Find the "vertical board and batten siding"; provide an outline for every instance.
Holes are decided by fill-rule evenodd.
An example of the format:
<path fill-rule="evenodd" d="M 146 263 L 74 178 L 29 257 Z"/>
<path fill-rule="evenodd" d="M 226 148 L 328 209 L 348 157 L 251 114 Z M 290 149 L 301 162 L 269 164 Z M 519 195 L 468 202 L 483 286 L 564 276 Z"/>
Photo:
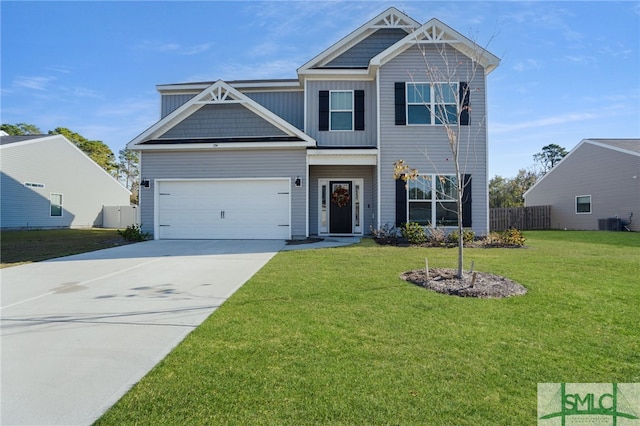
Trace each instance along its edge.
<path fill-rule="evenodd" d="M 217 104 L 215 105 L 205 105 L 162 135 L 160 139 L 183 139 L 205 137 L 247 137 L 270 136 L 282 136 L 287 134 L 240 104 Z"/>
<path fill-rule="evenodd" d="M 364 189 L 362 187 L 364 208 L 363 210 L 364 222 L 363 230 L 364 234 L 369 234 L 372 226 L 374 226 L 374 215 L 376 211 L 374 185 L 374 166 L 310 166 L 309 208 L 309 233 L 313 235 L 318 235 L 319 205 L 318 179 L 363 179 Z"/>
<path fill-rule="evenodd" d="M 246 92 L 245 94 L 253 100 L 271 111 L 300 130 L 304 129 L 304 92 L 300 89 L 299 91 L 265 92 Z"/>
<path fill-rule="evenodd" d="M 103 205 L 129 205 L 130 192 L 76 147 L 61 136 L 53 139 L 47 138 L 33 142 L 4 145 L 1 151 L 1 216 L 0 225 L 4 228 L 66 228 L 99 227 L 103 226 Z M 62 194 L 62 217 L 50 217 L 50 197 L 51 193 Z M 25 182 L 43 184 L 44 188 L 25 186 Z"/>
<path fill-rule="evenodd" d="M 303 90 L 288 91 L 263 91 L 265 92 L 254 91 L 244 92 L 248 97 L 271 111 L 299 129 L 303 130 L 304 124 L 304 94 Z M 163 94 L 161 98 L 161 119 L 165 117 L 178 108 L 193 98 L 197 93 L 191 94 L 169 95 Z"/>
<path fill-rule="evenodd" d="M 381 52 L 406 36 L 407 32 L 398 28 L 391 28 L 387 29 L 383 28 L 378 30 L 359 43 L 349 49 L 345 52 L 328 63 L 323 68 L 342 68 L 367 67 L 371 59 Z"/>
<path fill-rule="evenodd" d="M 189 94 L 169 95 L 163 94 L 161 97 L 161 119 L 165 117 L 178 108 L 193 98 L 197 93 Z"/>
<path fill-rule="evenodd" d="M 302 149 L 265 149 L 252 151 L 230 150 L 155 152 L 143 151 L 141 176 L 151 181 L 151 188 L 140 188 L 141 222 L 145 232 L 154 232 L 154 179 L 210 179 L 255 178 L 291 178 L 291 234 L 295 237 L 306 236 L 306 192 L 304 178 L 302 187 L 295 187 L 294 182 L 297 176 L 306 177 L 306 151 Z M 260 212 L 256 212 L 256 221 L 260 221 Z"/>
<path fill-rule="evenodd" d="M 556 166 L 525 195 L 525 206 L 551 205 L 551 229 L 599 230 L 598 220 L 618 217 L 627 222 L 632 211 L 633 217 L 630 228 L 635 231 L 640 231 L 640 157 L 586 143 L 584 143 Z M 576 214 L 576 196 L 591 195 L 591 214 Z"/>
<path fill-rule="evenodd" d="M 377 126 L 376 115 L 376 94 L 374 82 L 354 81 L 320 81 L 312 80 L 307 82 L 307 126 L 306 133 L 316 140 L 319 147 L 375 147 Z M 332 90 L 364 90 L 364 102 L 365 106 L 364 117 L 364 131 L 319 131 L 319 92 Z"/>
<path fill-rule="evenodd" d="M 380 225 L 395 224 L 395 199 L 396 183 L 393 178 L 393 165 L 396 160 L 404 160 L 411 168 L 415 168 L 424 174 L 453 174 L 455 170 L 445 128 L 441 126 L 395 125 L 395 82 L 430 82 L 425 73 L 425 63 L 420 50 L 414 46 L 382 66 L 379 73 L 380 107 L 380 162 L 379 166 L 381 203 Z M 479 236 L 488 233 L 487 155 L 486 108 L 486 85 L 483 68 L 479 67 L 473 80 L 464 66 L 458 66 L 458 73 L 453 80 L 457 82 L 468 82 L 471 88 L 470 99 L 470 125 L 462 127 L 461 148 L 459 157 L 462 173 L 472 175 L 472 228 Z M 430 65 L 444 70 L 445 65 L 440 55 L 433 45 L 424 45 Z M 447 48 L 447 57 L 452 61 L 470 64 L 470 60 L 452 48 Z"/>

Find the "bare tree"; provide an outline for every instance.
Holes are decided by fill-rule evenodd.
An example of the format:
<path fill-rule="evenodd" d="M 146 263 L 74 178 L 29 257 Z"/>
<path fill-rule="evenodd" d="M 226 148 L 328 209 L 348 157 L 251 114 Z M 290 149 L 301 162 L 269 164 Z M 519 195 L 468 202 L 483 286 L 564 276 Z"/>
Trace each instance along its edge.
<path fill-rule="evenodd" d="M 429 84 L 428 100 L 425 86 L 418 88 L 415 82 L 417 76 L 409 74 L 413 82 L 406 92 L 415 91 L 412 96 L 421 98 L 423 104 L 433 117 L 434 124 L 441 125 L 448 143 L 455 175 L 451 178 L 439 173 L 438 180 L 448 179 L 447 184 L 455 186 L 455 199 L 457 219 L 458 251 L 457 277 L 462 279 L 464 255 L 463 198 L 465 186 L 469 184 L 463 178 L 474 158 L 474 142 L 479 134 L 485 127 L 485 117 L 474 125 L 470 122 L 471 102 L 471 94 L 481 89 L 473 87 L 477 74 L 483 72 L 483 57 L 489 52 L 473 41 L 471 49 L 467 44 L 464 54 L 450 46 L 446 41 L 421 44 L 421 39 L 416 34 L 416 44 L 419 48 L 424 62 L 424 76 Z M 402 179 L 406 182 L 418 179 L 420 171 L 411 168 L 401 159 L 394 164 L 394 179 Z M 427 150 L 424 154 L 437 172 L 437 167 L 430 159 Z M 446 182 L 440 182 L 442 187 Z"/>

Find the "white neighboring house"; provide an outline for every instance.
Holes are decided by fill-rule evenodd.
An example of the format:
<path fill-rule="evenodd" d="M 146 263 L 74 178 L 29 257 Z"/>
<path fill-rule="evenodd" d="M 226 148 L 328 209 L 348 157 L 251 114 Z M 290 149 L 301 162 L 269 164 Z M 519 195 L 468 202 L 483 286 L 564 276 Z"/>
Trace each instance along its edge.
<path fill-rule="evenodd" d="M 551 205 L 551 227 L 555 229 L 594 230 L 615 230 L 627 228 L 633 231 L 640 231 L 640 139 L 584 139 L 557 165 L 524 194 L 525 206 Z"/>
<path fill-rule="evenodd" d="M 103 226 L 103 206 L 130 206 L 130 192 L 114 178 L 62 135 L 46 135 L 12 136 L 0 135 L 0 169 L 1 173 L 0 226 L 5 229 L 34 228 L 68 228 L 99 227 Z"/>

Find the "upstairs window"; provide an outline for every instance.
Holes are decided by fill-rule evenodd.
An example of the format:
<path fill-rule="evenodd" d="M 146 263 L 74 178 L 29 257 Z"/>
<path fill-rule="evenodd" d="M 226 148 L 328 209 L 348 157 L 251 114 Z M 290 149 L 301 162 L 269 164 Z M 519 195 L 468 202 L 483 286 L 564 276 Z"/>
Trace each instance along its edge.
<path fill-rule="evenodd" d="M 365 113 L 364 90 L 337 90 L 335 91 L 319 91 L 318 100 L 318 131 L 361 131 L 365 130 Z"/>
<path fill-rule="evenodd" d="M 348 131 L 353 130 L 353 91 L 330 91 L 330 131 Z"/>
<path fill-rule="evenodd" d="M 421 83 L 407 83 L 407 124 L 430 125 L 439 125 L 444 123 L 453 124 L 457 124 L 457 117 L 456 94 L 458 90 L 458 84 L 436 83 L 437 84 Z"/>
<path fill-rule="evenodd" d="M 461 125 L 469 125 L 469 99 L 468 86 L 466 82 L 452 83 L 436 83 L 396 82 L 395 87 L 395 125 L 429 125 L 458 124 L 458 117 Z M 461 102 L 459 108 L 457 102 Z"/>

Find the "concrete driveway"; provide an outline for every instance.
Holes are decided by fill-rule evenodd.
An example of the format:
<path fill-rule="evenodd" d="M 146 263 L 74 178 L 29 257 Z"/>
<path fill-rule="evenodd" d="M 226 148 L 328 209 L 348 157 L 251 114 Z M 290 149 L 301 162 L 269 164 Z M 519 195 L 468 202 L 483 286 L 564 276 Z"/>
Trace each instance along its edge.
<path fill-rule="evenodd" d="M 94 421 L 267 262 L 285 245 L 284 241 L 151 241 L 1 270 L 1 391 L 0 424 L 5 425 L 87 425 Z"/>

